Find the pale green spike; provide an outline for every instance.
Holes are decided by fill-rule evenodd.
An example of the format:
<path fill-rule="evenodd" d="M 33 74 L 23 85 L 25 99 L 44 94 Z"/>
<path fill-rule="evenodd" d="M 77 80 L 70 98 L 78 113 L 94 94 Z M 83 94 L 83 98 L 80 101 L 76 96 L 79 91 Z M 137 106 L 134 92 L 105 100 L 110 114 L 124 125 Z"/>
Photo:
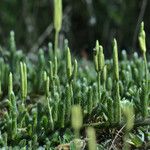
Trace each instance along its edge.
<path fill-rule="evenodd" d="M 62 0 L 54 0 L 54 26 L 55 30 L 59 32 L 61 28 L 62 22 Z"/>
<path fill-rule="evenodd" d="M 140 28 L 139 34 L 138 38 L 140 47 L 142 52 L 145 53 L 146 51 L 146 35 L 144 29 L 144 22 L 142 22 Z"/>
<path fill-rule="evenodd" d="M 27 96 L 27 68 L 25 63 L 23 63 L 24 73 L 24 91 L 25 89 L 24 94 L 25 99 Z"/>
<path fill-rule="evenodd" d="M 26 99 L 27 95 L 27 71 L 26 64 L 24 63 L 20 62 L 20 71 L 21 85 L 21 96 L 23 101 Z"/>
<path fill-rule="evenodd" d="M 68 47 L 67 52 L 67 56 L 66 60 L 67 58 L 66 62 L 66 66 L 67 76 L 69 80 L 72 74 L 72 67 L 71 58 L 70 49 Z"/>
<path fill-rule="evenodd" d="M 78 64 L 76 58 L 74 61 L 74 67 L 73 74 L 75 80 L 77 76 L 77 74 Z"/>
<path fill-rule="evenodd" d="M 95 46 L 96 51 L 99 51 L 99 42 L 100 41 L 96 40 L 96 48 Z"/>
<path fill-rule="evenodd" d="M 58 39 L 59 33 L 61 29 L 62 23 L 62 0 L 54 0 L 54 21 L 55 35 L 55 43 L 54 47 L 55 45 L 54 50 L 54 54 L 56 57 L 56 52 L 58 48 Z"/>
<path fill-rule="evenodd" d="M 126 127 L 125 133 L 123 139 L 123 149 L 125 150 L 129 150 L 130 148 L 130 146 L 128 142 L 126 142 L 130 139 L 130 135 L 129 134 L 134 125 L 135 114 L 134 113 L 134 107 L 132 103 L 133 102 L 130 102 L 126 100 L 123 101 L 121 107 L 122 105 L 122 111 L 125 117 L 126 123 L 125 129 Z"/>
<path fill-rule="evenodd" d="M 47 74 L 45 70 L 43 73 L 43 79 L 45 82 L 47 78 Z"/>
<path fill-rule="evenodd" d="M 134 113 L 134 108 L 132 102 L 130 102 L 126 100 L 124 100 L 121 104 L 122 111 L 125 117 L 127 122 L 126 126 L 126 130 L 130 131 L 133 127 L 134 123 L 135 116 Z"/>
<path fill-rule="evenodd" d="M 24 73 L 23 64 L 24 63 L 20 62 L 20 71 L 21 85 L 21 96 L 23 101 L 24 99 L 24 91 L 25 93 L 24 88 Z"/>
<path fill-rule="evenodd" d="M 107 65 L 105 65 L 103 69 L 103 79 L 105 83 L 107 79 Z"/>
<path fill-rule="evenodd" d="M 74 105 L 72 108 L 72 127 L 75 129 L 80 129 L 82 126 L 82 114 L 81 107 L 78 105 Z"/>
<path fill-rule="evenodd" d="M 98 61 L 98 65 L 99 71 L 102 71 L 104 64 L 104 59 L 103 48 L 100 44 L 99 49 Z"/>
<path fill-rule="evenodd" d="M 79 131 L 82 126 L 83 122 L 82 114 L 81 107 L 78 105 L 74 105 L 72 108 L 72 115 L 71 119 L 72 117 L 71 123 L 72 121 L 72 126 L 75 131 L 75 134 L 76 138 L 79 138 Z"/>
<path fill-rule="evenodd" d="M 119 70 L 118 57 L 118 48 L 116 39 L 114 39 L 113 44 L 113 61 L 114 73 L 114 77 L 118 82 L 119 78 Z"/>
<path fill-rule="evenodd" d="M 97 39 L 96 44 L 94 51 L 94 64 L 96 72 L 98 72 L 98 62 L 99 48 L 99 43 Z"/>
<path fill-rule="evenodd" d="M 87 130 L 88 142 L 88 149 L 91 150 L 96 150 L 97 149 L 96 142 L 96 137 L 94 128 L 90 127 L 89 126 Z"/>

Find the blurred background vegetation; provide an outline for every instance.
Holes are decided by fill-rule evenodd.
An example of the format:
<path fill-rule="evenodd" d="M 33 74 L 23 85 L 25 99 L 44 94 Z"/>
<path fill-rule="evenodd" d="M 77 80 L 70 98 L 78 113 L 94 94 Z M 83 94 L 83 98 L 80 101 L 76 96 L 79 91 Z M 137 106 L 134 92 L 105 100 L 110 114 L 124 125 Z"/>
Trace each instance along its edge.
<path fill-rule="evenodd" d="M 134 49 L 138 49 L 137 38 L 138 31 L 139 27 L 139 24 L 143 19 L 145 23 L 145 29 L 147 36 L 147 44 L 148 50 L 150 47 L 150 18 L 149 14 L 150 6 L 150 0 L 63 0 L 63 11 L 64 15 L 63 20 L 63 24 L 60 36 L 60 46 L 64 38 L 67 38 L 69 41 L 69 45 L 74 53 L 81 55 L 85 57 L 89 57 L 93 48 L 95 44 L 95 40 L 98 39 L 103 46 L 104 46 L 106 55 L 109 56 L 111 55 L 111 42 L 114 36 L 118 40 L 118 44 L 121 49 L 126 49 L 130 54 Z M 16 34 L 16 40 L 18 48 L 22 48 L 28 52 L 36 50 L 43 45 L 47 45 L 49 41 L 53 42 L 54 33 L 53 24 L 53 0 L 0 0 L 0 45 L 6 45 L 10 30 L 14 30 Z"/>

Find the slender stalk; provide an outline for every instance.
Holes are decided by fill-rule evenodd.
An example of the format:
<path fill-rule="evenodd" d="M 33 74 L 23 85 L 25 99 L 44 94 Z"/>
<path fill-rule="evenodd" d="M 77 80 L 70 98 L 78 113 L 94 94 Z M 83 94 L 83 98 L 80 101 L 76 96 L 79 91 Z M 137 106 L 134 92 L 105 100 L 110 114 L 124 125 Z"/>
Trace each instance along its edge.
<path fill-rule="evenodd" d="M 97 75 L 97 80 L 98 92 L 98 99 L 100 102 L 100 97 L 101 91 L 100 93 L 101 89 L 101 72 L 98 72 Z"/>
<path fill-rule="evenodd" d="M 103 89 L 106 90 L 106 86 L 107 74 L 107 67 L 106 64 L 103 68 Z"/>
<path fill-rule="evenodd" d="M 148 74 L 149 74 L 148 70 L 148 66 L 147 62 L 146 53 L 143 53 L 144 62 L 145 70 L 145 76 L 146 82 L 148 82 Z M 147 83 L 147 84 L 148 84 L 149 83 Z"/>
<path fill-rule="evenodd" d="M 67 79 L 70 84 L 70 80 L 72 75 L 72 63 L 71 58 L 70 49 L 68 48 L 66 52 L 66 69 Z"/>
<path fill-rule="evenodd" d="M 24 75 L 24 71 L 23 67 L 24 69 L 23 64 L 24 63 L 20 62 L 20 71 L 21 85 L 21 93 L 22 103 L 24 103 L 25 95 L 25 89 L 24 88 L 25 86 L 24 83 L 25 85 L 24 78 L 25 80 Z"/>
<path fill-rule="evenodd" d="M 12 73 L 10 73 L 9 76 L 8 91 L 8 95 L 9 101 L 11 99 L 11 95 L 13 91 L 13 84 L 12 77 Z"/>
<path fill-rule="evenodd" d="M 56 29 L 55 34 L 55 39 L 54 43 L 55 41 L 54 48 L 54 56 L 56 56 L 58 47 L 58 39 L 59 33 Z"/>
<path fill-rule="evenodd" d="M 25 63 L 23 63 L 24 73 L 24 91 L 25 89 L 24 93 L 25 95 L 24 96 L 26 100 L 27 94 L 27 85 L 28 87 L 27 82 L 27 68 Z"/>
<path fill-rule="evenodd" d="M 142 109 L 141 108 L 142 114 L 142 115 L 144 119 L 147 118 L 148 114 L 148 82 L 146 81 L 144 81 L 141 86 L 142 91 L 140 97 L 141 101 L 141 105 Z"/>

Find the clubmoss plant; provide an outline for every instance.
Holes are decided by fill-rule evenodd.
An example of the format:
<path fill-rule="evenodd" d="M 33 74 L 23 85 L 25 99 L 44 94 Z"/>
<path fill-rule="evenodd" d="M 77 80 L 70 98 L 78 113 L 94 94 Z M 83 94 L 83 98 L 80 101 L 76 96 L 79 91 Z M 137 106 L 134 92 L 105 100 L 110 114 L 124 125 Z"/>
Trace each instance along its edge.
<path fill-rule="evenodd" d="M 121 120 L 121 111 L 120 102 L 120 98 L 119 83 L 119 70 L 118 55 L 118 50 L 117 43 L 116 39 L 114 39 L 113 44 L 113 66 L 114 74 L 113 78 L 114 76 L 115 91 L 116 95 L 115 93 L 114 108 L 114 121 L 116 122 L 120 122 Z"/>
<path fill-rule="evenodd" d="M 59 114 L 58 116 L 59 110 L 59 97 L 58 93 L 55 93 L 54 97 L 55 101 L 55 103 L 53 109 L 53 119 L 56 126 L 57 120 L 58 122 L 58 118 Z"/>
<path fill-rule="evenodd" d="M 97 39 L 96 44 L 94 51 L 94 60 L 95 70 L 97 73 L 97 80 L 98 94 L 99 99 L 100 101 L 101 89 L 101 77 L 103 69 L 105 63 L 104 60 L 103 48 L 100 44 L 99 46 L 99 43 Z"/>
<path fill-rule="evenodd" d="M 143 84 L 142 82 L 142 93 L 141 100 L 141 104 L 143 108 L 142 109 L 142 113 L 144 120 L 147 117 L 148 113 L 148 97 L 149 93 L 148 89 L 149 85 L 148 86 L 149 82 L 148 84 L 149 80 L 149 74 L 147 62 L 146 53 L 146 35 L 144 29 L 144 22 L 142 22 L 140 28 L 139 35 L 138 40 L 139 38 L 139 43 L 141 50 L 143 54 L 144 61 L 145 73 L 145 79 Z"/>
<path fill-rule="evenodd" d="M 96 126 L 95 130 L 102 131 L 109 130 L 111 135 L 111 128 L 119 128 L 123 126 L 127 123 L 125 130 L 128 133 L 132 131 L 131 123 L 129 117 L 132 112 L 131 106 L 134 107 L 135 113 L 134 120 L 132 120 L 132 127 L 134 122 L 134 127 L 149 125 L 150 119 L 149 121 L 148 100 L 150 95 L 149 92 L 148 82 L 149 78 L 149 64 L 148 60 L 140 58 L 135 52 L 129 60 L 124 51 L 120 60 L 118 60 L 117 40 L 113 40 L 113 59 L 105 60 L 102 46 L 99 45 L 98 40 L 96 43 L 96 47 L 94 50 L 94 61 L 95 69 L 93 68 L 93 64 L 88 61 L 77 60 L 71 55 L 67 40 L 66 39 L 63 48 L 66 52 L 60 51 L 54 56 L 52 49 L 52 44 L 49 44 L 48 51 L 44 51 L 43 49 L 39 49 L 38 55 L 30 53 L 31 57 L 27 57 L 20 49 L 13 52 L 10 49 L 11 46 L 0 51 L 0 132 L 0 148 L 6 147 L 9 149 L 36 149 L 41 148 L 53 149 L 62 143 L 69 143 L 73 139 L 74 143 L 82 143 L 85 137 L 80 140 L 80 130 L 90 126 Z M 145 41 L 142 37 L 144 28 L 142 24 L 139 42 L 141 43 Z M 141 46 L 143 55 L 146 59 L 146 53 L 145 46 Z M 71 128 L 71 122 L 75 133 L 75 139 L 74 139 Z M 103 146 L 106 141 L 100 136 L 100 140 L 105 141 L 100 145 Z M 130 113 L 124 113 L 124 110 L 129 110 L 130 107 Z M 13 55 L 13 65 L 10 59 Z M 147 132 L 144 136 L 148 139 Z M 109 147 L 104 146 L 104 150 Z M 94 139 L 94 133 L 91 138 Z M 15 41 L 12 37 L 13 44 Z M 86 135 L 81 132 L 82 136 Z M 123 107 L 121 112 L 121 106 Z"/>
<path fill-rule="evenodd" d="M 87 97 L 88 95 L 88 100 L 87 105 L 88 103 L 87 107 L 87 111 L 90 115 L 91 114 L 93 107 L 93 94 L 92 87 L 89 87 L 88 93 Z"/>
<path fill-rule="evenodd" d="M 71 57 L 70 50 L 68 47 L 66 54 L 66 68 L 67 78 L 69 82 L 70 82 L 72 74 L 72 66 Z"/>
<path fill-rule="evenodd" d="M 11 110 L 12 124 L 12 129 L 11 127 L 12 131 L 12 139 L 14 139 L 17 134 L 17 112 L 16 99 L 14 93 L 12 92 L 10 96 L 11 106 Z"/>
<path fill-rule="evenodd" d="M 117 81 L 119 81 L 119 69 L 118 56 L 118 48 L 116 39 L 114 39 L 113 42 L 113 65 L 114 69 L 113 67 L 114 71 L 114 79 Z"/>
<path fill-rule="evenodd" d="M 68 83 L 66 87 L 66 93 L 65 91 L 66 95 L 66 110 L 68 110 L 68 112 L 66 112 L 66 115 L 68 121 L 70 118 L 71 113 L 72 99 L 71 89 Z"/>

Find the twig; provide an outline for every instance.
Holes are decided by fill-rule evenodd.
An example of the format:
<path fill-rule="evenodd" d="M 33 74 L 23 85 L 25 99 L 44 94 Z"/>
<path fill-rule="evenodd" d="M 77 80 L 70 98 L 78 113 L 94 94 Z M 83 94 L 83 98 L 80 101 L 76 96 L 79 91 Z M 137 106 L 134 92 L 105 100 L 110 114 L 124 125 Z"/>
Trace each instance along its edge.
<path fill-rule="evenodd" d="M 114 144 L 119 135 L 126 126 L 126 124 L 124 124 L 124 125 L 118 132 L 113 140 L 111 145 L 109 149 L 110 150 L 114 147 Z M 130 119 L 130 120 L 134 118 L 135 116 L 134 114 Z"/>
<path fill-rule="evenodd" d="M 141 8 L 138 19 L 137 23 L 134 34 L 133 38 L 133 42 L 132 47 L 135 48 L 136 42 L 137 37 L 140 24 L 142 21 L 145 11 L 147 3 L 147 0 L 143 0 Z"/>
<path fill-rule="evenodd" d="M 30 51 L 31 51 L 35 52 L 40 46 L 44 41 L 50 34 L 53 30 L 53 24 L 51 24 L 53 23 L 49 24 L 45 31 L 44 31 L 38 39 L 34 45 L 33 43 L 33 46 Z M 63 20 L 65 20 L 67 16 L 70 11 L 70 7 L 66 7 L 66 9 L 64 11 Z"/>
<path fill-rule="evenodd" d="M 125 127 L 127 125 L 125 124 L 117 133 L 115 137 L 112 142 L 112 143 L 109 149 L 110 150 L 114 147 L 114 144 L 119 135 Z"/>
<path fill-rule="evenodd" d="M 42 34 L 38 39 L 36 43 L 37 44 L 34 44 L 30 51 L 34 51 L 38 49 L 39 47 L 48 36 L 49 36 L 53 29 L 53 24 L 50 24 Z"/>
<path fill-rule="evenodd" d="M 104 128 L 102 129 L 109 128 L 122 128 L 126 123 L 127 122 L 115 123 L 110 123 L 108 122 L 104 123 L 106 122 L 101 123 L 103 122 L 98 122 L 98 123 L 84 124 L 83 126 L 84 128 L 90 126 L 92 126 L 96 128 Z M 144 120 L 142 119 L 136 120 L 134 123 L 134 128 L 141 126 L 145 126 L 150 125 L 150 118 L 148 118 Z"/>

